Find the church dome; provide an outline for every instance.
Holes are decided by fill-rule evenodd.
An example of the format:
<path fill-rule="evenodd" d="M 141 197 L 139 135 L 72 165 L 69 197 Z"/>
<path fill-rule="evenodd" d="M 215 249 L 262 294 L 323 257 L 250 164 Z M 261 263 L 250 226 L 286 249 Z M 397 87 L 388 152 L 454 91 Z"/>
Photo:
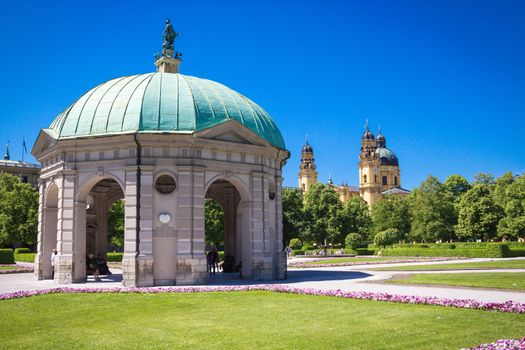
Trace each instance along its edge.
<path fill-rule="evenodd" d="M 362 140 L 375 140 L 375 137 L 373 133 L 367 128 L 366 129 L 362 136 Z"/>
<path fill-rule="evenodd" d="M 376 143 L 378 147 L 386 148 L 386 140 L 384 136 L 379 132 L 377 137 L 376 139 Z"/>
<path fill-rule="evenodd" d="M 157 72 L 113 79 L 94 87 L 55 118 L 48 130 L 56 139 L 65 139 L 141 132 L 142 133 L 174 133 L 189 134 L 233 120 L 237 121 L 276 147 L 285 150 L 283 137 L 270 115 L 250 99 L 217 82 L 176 73 L 165 73 Z"/>
<path fill-rule="evenodd" d="M 313 149 L 310 144 L 309 146 L 309 144 L 307 140 L 306 143 L 303 147 L 302 150 L 303 155 L 305 153 L 313 153 Z"/>
<path fill-rule="evenodd" d="M 375 153 L 380 162 L 381 165 L 385 165 L 398 166 L 398 159 L 396 155 L 390 150 L 387 148 L 381 147 L 376 149 Z"/>

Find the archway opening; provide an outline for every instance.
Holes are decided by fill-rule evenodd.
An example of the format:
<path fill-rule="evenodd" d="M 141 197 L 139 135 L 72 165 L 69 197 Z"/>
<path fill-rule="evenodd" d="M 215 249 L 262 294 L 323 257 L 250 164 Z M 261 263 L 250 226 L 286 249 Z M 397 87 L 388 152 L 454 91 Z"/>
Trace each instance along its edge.
<path fill-rule="evenodd" d="M 95 281 L 103 276 L 113 276 L 110 267 L 114 262 L 118 262 L 122 256 L 124 241 L 124 229 L 125 225 L 124 212 L 125 205 L 124 198 L 124 194 L 119 184 L 114 179 L 103 179 L 95 184 L 90 191 L 87 197 L 86 216 L 86 240 L 85 244 L 86 268 L 86 275 L 88 279 L 92 276 Z M 118 272 L 111 280 L 122 278 L 119 268 Z"/>
<path fill-rule="evenodd" d="M 242 240 L 242 221 L 241 214 L 238 209 L 241 199 L 241 195 L 235 186 L 227 180 L 215 180 L 209 187 L 206 193 L 205 214 L 205 229 L 206 251 L 207 255 L 216 248 L 218 250 L 218 254 L 221 259 L 219 270 L 226 273 L 241 272 L 242 264 L 242 253 L 243 249 Z"/>

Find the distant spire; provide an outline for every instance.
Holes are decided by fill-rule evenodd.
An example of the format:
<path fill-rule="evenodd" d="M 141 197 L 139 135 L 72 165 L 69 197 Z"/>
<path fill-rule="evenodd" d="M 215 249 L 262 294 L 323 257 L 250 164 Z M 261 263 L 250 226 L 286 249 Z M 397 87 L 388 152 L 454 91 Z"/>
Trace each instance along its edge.
<path fill-rule="evenodd" d="M 381 127 L 379 124 L 378 129 L 378 136 L 381 135 Z"/>
<path fill-rule="evenodd" d="M 369 122 L 368 124 L 368 119 L 366 119 L 365 124 L 366 125 L 364 125 L 366 130 L 369 130 L 369 125 L 368 127 Z"/>
<path fill-rule="evenodd" d="M 306 133 L 305 142 L 305 144 L 308 144 L 308 133 Z"/>
<path fill-rule="evenodd" d="M 4 156 L 4 160 L 10 160 L 9 145 L 9 140 L 8 143 L 6 145 L 6 152 Z"/>
<path fill-rule="evenodd" d="M 329 173 L 329 175 L 328 184 L 331 185 L 333 184 L 333 179 L 332 181 L 331 173 Z"/>

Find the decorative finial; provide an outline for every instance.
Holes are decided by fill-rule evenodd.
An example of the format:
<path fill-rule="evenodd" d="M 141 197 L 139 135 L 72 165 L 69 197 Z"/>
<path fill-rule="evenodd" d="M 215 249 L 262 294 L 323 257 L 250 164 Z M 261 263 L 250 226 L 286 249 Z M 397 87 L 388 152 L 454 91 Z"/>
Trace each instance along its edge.
<path fill-rule="evenodd" d="M 305 144 L 308 144 L 308 133 L 306 133 L 305 142 Z"/>
<path fill-rule="evenodd" d="M 4 160 L 10 160 L 9 145 L 9 140 L 8 143 L 6 145 L 6 152 L 4 156 Z"/>
<path fill-rule="evenodd" d="M 381 127 L 379 124 L 378 129 L 378 136 L 381 135 Z"/>
<path fill-rule="evenodd" d="M 178 67 L 180 63 L 182 55 L 180 52 L 174 51 L 174 40 L 181 34 L 176 32 L 173 28 L 169 19 L 167 19 L 165 28 L 162 34 L 163 40 L 162 51 L 155 55 L 157 70 L 159 72 L 174 73 L 178 73 Z"/>
<path fill-rule="evenodd" d="M 368 124 L 368 119 L 366 119 L 365 124 L 365 129 L 368 130 L 369 130 L 369 125 L 368 127 L 369 122 Z"/>
<path fill-rule="evenodd" d="M 329 176 L 328 183 L 330 185 L 334 184 L 333 183 L 331 175 L 331 173 L 329 173 Z"/>

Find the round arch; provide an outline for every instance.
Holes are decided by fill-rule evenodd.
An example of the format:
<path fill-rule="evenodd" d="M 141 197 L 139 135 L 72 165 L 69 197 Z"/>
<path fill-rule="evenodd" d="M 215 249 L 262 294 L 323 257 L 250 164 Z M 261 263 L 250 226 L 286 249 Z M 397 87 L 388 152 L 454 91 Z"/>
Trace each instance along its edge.
<path fill-rule="evenodd" d="M 125 190 L 126 187 L 121 179 L 117 176 L 109 172 L 105 172 L 104 175 L 92 174 L 85 179 L 79 186 L 79 190 L 76 197 L 76 201 L 82 203 L 87 203 L 87 198 L 89 194 L 96 184 L 103 180 L 113 180 L 117 183 L 124 194 L 126 193 Z"/>
<path fill-rule="evenodd" d="M 250 192 L 247 185 L 245 184 L 243 180 L 238 177 L 234 175 L 228 176 L 224 176 L 224 174 L 220 174 L 211 178 L 206 184 L 204 193 L 207 193 L 211 185 L 213 185 L 216 181 L 221 180 L 227 181 L 233 185 L 239 193 L 241 197 L 241 201 L 249 201 L 251 197 Z"/>

